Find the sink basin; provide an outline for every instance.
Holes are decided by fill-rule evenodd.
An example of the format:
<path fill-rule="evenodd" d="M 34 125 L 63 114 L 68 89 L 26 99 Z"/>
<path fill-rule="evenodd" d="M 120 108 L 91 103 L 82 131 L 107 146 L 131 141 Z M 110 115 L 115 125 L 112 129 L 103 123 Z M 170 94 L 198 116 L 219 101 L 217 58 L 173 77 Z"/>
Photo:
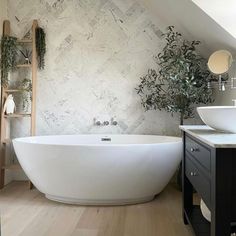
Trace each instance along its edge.
<path fill-rule="evenodd" d="M 198 107 L 197 110 L 203 122 L 207 125 L 214 129 L 221 131 L 233 133 L 236 133 L 236 106 L 209 106 L 205 107 Z"/>

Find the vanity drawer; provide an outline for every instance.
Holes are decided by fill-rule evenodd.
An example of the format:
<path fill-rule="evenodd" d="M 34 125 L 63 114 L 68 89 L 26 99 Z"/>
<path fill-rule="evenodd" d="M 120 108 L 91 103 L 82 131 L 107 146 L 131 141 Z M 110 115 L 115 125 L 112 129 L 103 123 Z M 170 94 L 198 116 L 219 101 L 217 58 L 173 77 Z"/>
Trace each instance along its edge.
<path fill-rule="evenodd" d="M 190 160 L 190 158 L 186 158 L 185 161 L 185 174 L 193 186 L 200 195 L 208 207 L 210 208 L 210 191 L 211 187 L 210 180 L 207 179 L 199 168 L 197 164 Z"/>
<path fill-rule="evenodd" d="M 187 136 L 186 137 L 186 151 L 195 159 L 204 167 L 210 172 L 211 160 L 211 153 L 209 149 Z"/>

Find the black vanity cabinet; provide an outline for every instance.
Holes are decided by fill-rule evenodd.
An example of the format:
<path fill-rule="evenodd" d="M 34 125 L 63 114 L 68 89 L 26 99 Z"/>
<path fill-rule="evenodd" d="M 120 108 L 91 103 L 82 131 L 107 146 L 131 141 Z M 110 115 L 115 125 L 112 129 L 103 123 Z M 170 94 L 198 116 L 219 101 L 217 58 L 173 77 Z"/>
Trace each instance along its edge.
<path fill-rule="evenodd" d="M 236 222 L 236 149 L 229 146 L 215 147 L 208 144 L 197 137 L 197 135 L 191 135 L 191 133 L 184 131 L 183 136 L 184 149 L 182 175 L 183 201 L 183 216 L 185 224 L 190 224 L 196 236 L 230 236 L 231 232 L 236 232 L 233 222 Z M 204 219 L 198 205 L 193 205 L 193 194 L 194 190 L 199 194 L 211 211 L 211 223 Z"/>

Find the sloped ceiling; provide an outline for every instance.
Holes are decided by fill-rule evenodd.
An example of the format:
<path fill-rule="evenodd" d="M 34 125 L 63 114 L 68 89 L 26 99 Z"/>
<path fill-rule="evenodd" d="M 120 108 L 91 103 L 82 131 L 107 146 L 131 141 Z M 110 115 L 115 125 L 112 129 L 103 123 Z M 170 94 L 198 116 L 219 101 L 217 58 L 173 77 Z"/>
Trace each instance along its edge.
<path fill-rule="evenodd" d="M 234 0 L 223 0 L 225 1 L 219 0 L 209 0 L 205 1 L 199 0 L 191 0 L 197 5 L 213 19 L 229 33 L 235 38 L 236 38 L 236 1 Z"/>
<path fill-rule="evenodd" d="M 207 57 L 214 51 L 220 49 L 226 49 L 230 51 L 234 54 L 236 53 L 236 39 L 227 31 L 214 20 L 192 1 L 190 0 L 140 0 L 150 11 L 156 17 L 157 21 L 161 22 L 162 28 L 171 25 L 175 25 L 178 30 L 183 33 L 186 38 L 191 39 L 200 40 L 202 43 L 200 50 L 203 55 Z"/>

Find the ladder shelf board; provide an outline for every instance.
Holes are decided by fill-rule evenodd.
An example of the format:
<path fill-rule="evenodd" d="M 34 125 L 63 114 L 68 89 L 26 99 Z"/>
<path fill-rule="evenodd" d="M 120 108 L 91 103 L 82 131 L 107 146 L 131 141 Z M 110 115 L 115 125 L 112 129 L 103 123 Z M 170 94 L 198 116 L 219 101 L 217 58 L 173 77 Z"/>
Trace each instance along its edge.
<path fill-rule="evenodd" d="M 31 68 L 33 66 L 30 64 L 19 64 L 18 63 L 17 68 Z"/>
<path fill-rule="evenodd" d="M 30 112 L 29 114 L 19 113 L 15 113 L 13 114 L 7 114 L 3 116 L 6 118 L 15 118 L 26 117 L 30 117 L 31 116 Z"/>
<path fill-rule="evenodd" d="M 27 43 L 25 44 L 29 43 L 33 43 L 32 39 L 19 39 L 18 38 L 17 43 L 22 44 Z"/>
<path fill-rule="evenodd" d="M 22 170 L 22 166 L 21 168 L 20 164 L 8 164 L 10 165 L 6 165 L 2 167 L 2 169 L 7 170 Z"/>
<path fill-rule="evenodd" d="M 7 89 L 5 90 L 4 91 L 4 92 L 9 93 L 21 92 L 28 91 L 25 89 Z"/>
<path fill-rule="evenodd" d="M 10 144 L 11 143 L 11 139 L 5 139 L 1 142 L 4 144 Z"/>
<path fill-rule="evenodd" d="M 33 20 L 31 29 L 31 35 L 27 38 L 23 38 L 19 37 L 16 42 L 19 49 L 22 47 L 30 47 L 32 50 L 32 57 L 30 63 L 24 64 L 24 61 L 18 61 L 16 67 L 16 74 L 17 72 L 19 77 L 21 70 L 27 70 L 31 75 L 31 84 L 32 88 L 31 92 L 32 98 L 30 109 L 29 111 L 18 111 L 12 114 L 5 114 L 4 106 L 6 101 L 7 96 L 11 93 L 29 92 L 29 90 L 21 87 L 20 86 L 11 88 L 1 85 L 1 118 L 0 120 L 1 130 L 0 145 L 1 143 L 0 168 L 0 189 L 4 188 L 5 170 L 9 170 L 16 171 L 22 169 L 19 163 L 15 163 L 11 164 L 7 163 L 6 158 L 8 154 L 8 151 L 11 152 L 11 145 L 10 145 L 12 141 L 11 137 L 11 123 L 16 122 L 15 118 L 26 118 L 30 120 L 30 136 L 35 136 L 36 118 L 36 98 L 37 76 L 38 63 L 37 61 L 36 38 L 36 30 L 38 26 L 37 20 Z M 11 25 L 9 20 L 5 20 L 3 23 L 3 35 L 8 36 L 12 35 L 11 29 Z M 29 183 L 30 190 L 33 186 L 30 181 Z M 9 76 L 9 80 L 13 77 Z"/>

